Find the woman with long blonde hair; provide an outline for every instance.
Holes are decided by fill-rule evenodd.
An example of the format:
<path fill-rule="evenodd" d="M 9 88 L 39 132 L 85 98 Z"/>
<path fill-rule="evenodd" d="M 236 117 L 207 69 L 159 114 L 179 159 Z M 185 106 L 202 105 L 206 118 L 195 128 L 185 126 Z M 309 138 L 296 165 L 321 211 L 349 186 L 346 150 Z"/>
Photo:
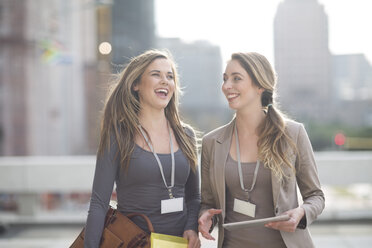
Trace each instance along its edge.
<path fill-rule="evenodd" d="M 179 236 L 186 238 L 189 242 L 188 247 L 200 247 L 200 242 L 197 235 L 197 221 L 200 204 L 199 181 L 197 170 L 197 155 L 195 134 L 191 127 L 181 122 L 178 111 L 179 82 L 175 64 L 168 53 L 156 50 L 150 50 L 131 59 L 129 63 L 120 74 L 106 101 L 102 123 L 100 142 L 97 157 L 96 167 L 84 241 L 85 247 L 99 247 L 105 217 L 115 182 L 117 197 L 117 209 L 124 214 L 135 212 L 147 215 L 151 221 L 157 233 Z M 147 232 L 147 225 L 140 219 L 132 218 L 133 222 Z"/>
<path fill-rule="evenodd" d="M 227 65 L 223 77 L 222 89 L 231 109 L 235 110 L 236 114 L 232 121 L 226 125 L 215 130 L 204 136 L 202 142 L 201 175 L 202 182 L 201 189 L 202 198 L 199 222 L 199 230 L 206 239 L 214 239 L 209 233 L 217 221 L 219 229 L 218 242 L 218 248 L 263 247 L 277 248 L 290 247 L 314 247 L 307 227 L 314 221 L 324 208 L 324 195 L 321 189 L 311 144 L 303 125 L 299 123 L 288 119 L 280 112 L 274 99 L 276 80 L 275 72 L 266 58 L 262 54 L 252 53 L 234 53 Z M 271 222 L 258 226 L 231 231 L 222 225 L 243 221 L 262 219 L 279 216 L 280 221 Z M 302 196 L 303 203 L 299 205 L 297 195 L 297 185 Z"/>

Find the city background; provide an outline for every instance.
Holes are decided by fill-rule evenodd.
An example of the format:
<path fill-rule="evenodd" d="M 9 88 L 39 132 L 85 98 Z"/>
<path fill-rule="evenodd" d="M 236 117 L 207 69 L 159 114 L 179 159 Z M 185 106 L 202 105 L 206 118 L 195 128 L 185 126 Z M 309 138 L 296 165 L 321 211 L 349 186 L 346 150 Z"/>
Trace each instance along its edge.
<path fill-rule="evenodd" d="M 315 152 L 320 176 L 326 196 L 326 209 L 314 226 L 315 240 L 320 247 L 365 247 L 372 242 L 372 203 L 372 135 L 372 35 L 369 31 L 372 21 L 369 11 L 372 7 L 370 1 L 292 0 L 243 1 L 239 0 L 226 1 L 113 0 L 0 0 L 0 247 L 52 247 L 48 242 L 53 230 L 64 233 L 59 247 L 66 247 L 84 224 L 88 208 L 103 105 L 107 90 L 115 74 L 120 71 L 130 58 L 148 49 L 167 49 L 172 53 L 179 69 L 183 94 L 180 107 L 182 119 L 204 134 L 229 121 L 233 115 L 221 93 L 222 73 L 231 53 L 238 51 L 254 51 L 264 54 L 274 66 L 278 76 L 277 106 L 290 117 L 305 124 Z M 21 246 L 32 239 L 36 242 L 34 246 Z M 46 228 L 51 232 L 49 236 L 42 234 Z"/>

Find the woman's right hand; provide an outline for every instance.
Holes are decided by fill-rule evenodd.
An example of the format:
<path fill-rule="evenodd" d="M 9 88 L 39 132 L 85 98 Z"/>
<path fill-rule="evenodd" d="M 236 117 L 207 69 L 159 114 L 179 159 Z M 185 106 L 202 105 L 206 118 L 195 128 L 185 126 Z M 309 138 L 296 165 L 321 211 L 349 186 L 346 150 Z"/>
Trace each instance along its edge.
<path fill-rule="evenodd" d="M 212 225 L 212 220 L 213 216 L 217 214 L 221 214 L 222 210 L 220 209 L 208 209 L 201 215 L 198 221 L 199 226 L 198 229 L 200 233 L 201 233 L 203 237 L 209 240 L 215 240 L 215 238 L 214 237 L 210 235 L 209 231 Z"/>

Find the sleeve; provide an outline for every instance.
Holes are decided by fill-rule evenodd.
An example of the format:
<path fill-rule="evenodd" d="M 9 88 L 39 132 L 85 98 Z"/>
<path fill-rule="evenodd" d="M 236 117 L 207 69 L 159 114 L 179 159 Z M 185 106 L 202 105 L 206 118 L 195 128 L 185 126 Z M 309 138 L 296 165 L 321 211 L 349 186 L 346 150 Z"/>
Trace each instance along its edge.
<path fill-rule="evenodd" d="M 193 230 L 198 232 L 198 215 L 200 208 L 200 189 L 199 170 L 197 169 L 194 171 L 190 169 L 190 172 L 187 181 L 185 185 L 185 200 L 187 208 L 187 221 L 184 230 Z M 187 126 L 185 129 L 186 134 L 192 138 L 196 145 L 196 136 L 192 128 Z"/>
<path fill-rule="evenodd" d="M 323 191 L 322 192 L 321 187 L 312 147 L 304 126 L 301 124 L 299 132 L 297 141 L 297 145 L 298 153 L 296 161 L 296 177 L 299 188 L 302 196 L 303 202 L 302 208 L 305 210 L 305 217 L 301 220 L 299 224 L 299 228 L 305 228 L 312 223 L 323 210 L 325 206 L 325 199 Z"/>
<path fill-rule="evenodd" d="M 111 145 L 111 150 L 106 152 L 101 156 L 97 156 L 95 172 L 92 190 L 92 194 L 88 214 L 85 233 L 84 244 L 84 248 L 98 248 L 99 246 L 102 233 L 104 226 L 104 222 L 107 210 L 109 206 L 109 202 L 112 194 L 114 182 L 117 174 L 117 170 L 119 167 L 119 162 L 115 157 L 117 149 L 117 145 Z"/>
<path fill-rule="evenodd" d="M 197 232 L 198 232 L 198 215 L 200 208 L 200 198 L 199 177 L 199 171 L 197 170 L 194 171 L 190 170 L 190 173 L 187 181 L 185 187 L 185 200 L 187 208 L 187 220 L 184 231 L 185 230 L 193 230 Z"/>
<path fill-rule="evenodd" d="M 202 141 L 201 158 L 201 209 L 199 213 L 199 216 L 207 210 L 212 208 L 216 208 L 216 206 L 212 191 L 212 189 L 210 179 L 210 159 L 212 155 L 210 150 L 211 146 L 208 144 L 208 140 L 204 137 Z M 217 222 L 217 218 L 215 215 L 213 219 L 213 223 L 211 229 L 212 230 Z"/>

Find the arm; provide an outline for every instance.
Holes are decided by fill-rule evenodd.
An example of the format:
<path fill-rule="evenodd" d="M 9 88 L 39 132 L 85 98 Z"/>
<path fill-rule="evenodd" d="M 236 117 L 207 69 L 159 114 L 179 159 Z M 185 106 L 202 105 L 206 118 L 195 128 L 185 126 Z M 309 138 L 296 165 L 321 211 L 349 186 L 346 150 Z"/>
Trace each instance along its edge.
<path fill-rule="evenodd" d="M 216 214 L 219 214 L 223 211 L 214 209 L 215 207 L 215 202 L 211 188 L 211 184 L 209 174 L 210 162 L 211 152 L 207 149 L 212 146 L 207 145 L 208 141 L 204 138 L 202 142 L 201 169 L 202 167 L 201 174 L 201 179 L 202 181 L 201 186 L 202 198 L 201 205 L 201 209 L 199 215 L 199 230 L 203 237 L 210 240 L 214 240 L 214 238 L 209 234 L 213 228 L 217 221 Z"/>
<path fill-rule="evenodd" d="M 215 208 L 215 202 L 212 191 L 210 179 L 210 159 L 212 155 L 210 150 L 211 150 L 210 142 L 205 138 L 204 137 L 202 141 L 201 158 L 201 190 L 202 194 L 201 195 L 201 209 L 199 215 L 199 216 L 203 214 L 206 210 L 213 208 Z"/>
<path fill-rule="evenodd" d="M 185 186 L 185 200 L 187 207 L 187 220 L 184 231 L 183 236 L 185 238 L 189 241 L 188 248 L 200 248 L 200 241 L 198 235 L 197 227 L 198 215 L 200 207 L 200 201 L 199 178 L 199 174 L 198 170 L 194 171 L 190 170 L 189 176 Z"/>
<path fill-rule="evenodd" d="M 88 215 L 86 226 L 84 243 L 84 247 L 89 248 L 98 248 L 104 226 L 104 221 L 106 213 L 108 209 L 109 203 L 111 197 L 119 163 L 115 160 L 116 146 L 112 145 L 110 151 L 105 153 L 101 156 L 97 156 L 96 166 L 93 184 L 92 193 Z"/>
<path fill-rule="evenodd" d="M 200 199 L 199 176 L 199 172 L 196 168 L 194 172 L 191 168 L 187 181 L 185 185 L 185 200 L 187 208 L 187 220 L 184 231 L 183 237 L 189 241 L 188 248 L 200 248 L 200 242 L 197 231 L 197 223 L 198 215 L 200 208 Z M 196 146 L 196 135 L 191 127 L 185 127 L 185 131 L 188 136 L 192 139 Z"/>
<path fill-rule="evenodd" d="M 199 179 L 199 173 L 197 169 L 194 173 L 194 171 L 190 170 L 189 176 L 185 185 L 185 200 L 187 208 L 187 221 L 186 223 L 185 230 L 193 230 L 197 232 L 197 223 L 198 215 L 200 208 L 200 200 Z"/>
<path fill-rule="evenodd" d="M 321 189 L 314 157 L 314 155 L 310 141 L 303 125 L 301 124 L 297 137 L 297 155 L 295 164 L 296 172 L 296 178 L 303 200 L 303 204 L 299 207 L 282 213 L 290 216 L 290 220 L 286 221 L 268 223 L 264 226 L 288 232 L 294 232 L 297 228 L 304 229 L 314 221 L 324 208 L 324 195 Z"/>
<path fill-rule="evenodd" d="M 301 222 L 302 229 L 304 228 L 312 223 L 323 210 L 325 205 L 325 201 L 324 194 L 321 188 L 317 170 L 313 152 L 311 144 L 305 129 L 303 125 L 301 125 L 298 136 L 297 144 L 298 150 L 298 156 L 296 160 L 296 177 L 297 181 L 303 200 L 303 205 L 300 207 L 303 208 L 305 213 L 304 218 Z"/>

